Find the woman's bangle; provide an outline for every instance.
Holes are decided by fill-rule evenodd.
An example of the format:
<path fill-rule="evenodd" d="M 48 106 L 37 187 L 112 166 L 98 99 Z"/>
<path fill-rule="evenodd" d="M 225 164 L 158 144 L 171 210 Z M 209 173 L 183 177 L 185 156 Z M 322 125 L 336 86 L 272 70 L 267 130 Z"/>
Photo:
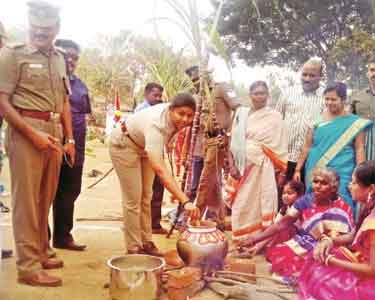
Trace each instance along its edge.
<path fill-rule="evenodd" d="M 181 205 L 184 210 L 186 205 L 186 204 L 191 202 L 189 201 L 184 202 L 182 205 Z"/>
<path fill-rule="evenodd" d="M 325 258 L 324 264 L 327 266 L 328 266 L 329 262 L 330 259 L 334 257 L 334 255 L 330 254 Z"/>
<path fill-rule="evenodd" d="M 330 237 L 326 235 L 323 235 L 321 239 L 319 240 L 322 241 L 326 240 L 329 241 L 333 246 L 334 242 L 333 239 Z"/>

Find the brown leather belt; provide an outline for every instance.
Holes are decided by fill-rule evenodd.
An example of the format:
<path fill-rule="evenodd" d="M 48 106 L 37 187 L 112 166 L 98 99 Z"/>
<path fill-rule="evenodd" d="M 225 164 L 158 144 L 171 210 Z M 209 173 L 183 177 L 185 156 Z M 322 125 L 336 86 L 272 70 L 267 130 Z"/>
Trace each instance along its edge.
<path fill-rule="evenodd" d="M 130 141 L 138 147 L 142 149 L 143 149 L 145 148 L 141 146 L 136 142 L 134 140 L 130 135 L 126 126 L 126 124 L 127 123 L 123 122 L 121 124 L 121 129 L 124 134 L 130 139 Z"/>
<path fill-rule="evenodd" d="M 61 113 L 49 112 L 32 110 L 28 110 L 17 108 L 16 108 L 18 112 L 19 112 L 21 116 L 37 119 L 42 120 L 47 122 L 51 120 L 59 120 L 60 122 L 61 117 Z"/>

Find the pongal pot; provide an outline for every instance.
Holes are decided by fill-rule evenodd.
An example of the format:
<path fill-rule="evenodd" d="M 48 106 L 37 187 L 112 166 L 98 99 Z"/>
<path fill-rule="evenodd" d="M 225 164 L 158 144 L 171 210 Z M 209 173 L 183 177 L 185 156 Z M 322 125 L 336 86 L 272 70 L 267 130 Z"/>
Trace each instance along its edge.
<path fill-rule="evenodd" d="M 109 287 L 110 297 L 111 300 L 156 300 L 160 298 L 161 294 L 161 277 L 165 263 L 162 258 L 146 255 L 132 254 L 109 259 L 107 263 L 110 269 L 110 283 Z"/>
<path fill-rule="evenodd" d="M 202 269 L 205 273 L 209 273 L 213 271 L 223 269 L 224 260 L 228 252 L 228 248 L 229 246 L 228 241 L 224 233 L 217 228 L 215 222 L 207 221 L 201 221 L 197 223 L 192 223 L 187 226 L 187 228 L 181 235 L 177 242 L 177 250 L 179 255 L 187 266 L 198 267 Z"/>

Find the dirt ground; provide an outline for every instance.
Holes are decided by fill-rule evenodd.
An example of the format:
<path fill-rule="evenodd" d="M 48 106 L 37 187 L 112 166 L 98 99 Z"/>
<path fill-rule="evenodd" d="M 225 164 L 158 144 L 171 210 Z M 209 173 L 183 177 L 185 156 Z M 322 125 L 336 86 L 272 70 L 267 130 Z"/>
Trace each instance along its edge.
<path fill-rule="evenodd" d="M 58 288 L 43 288 L 17 284 L 15 262 L 15 257 L 0 261 L 0 300 L 58 300 L 62 299 L 77 300 L 110 300 L 109 291 L 104 286 L 109 280 L 109 270 L 106 263 L 109 258 L 124 254 L 120 217 L 122 213 L 121 206 L 119 185 L 114 172 L 91 190 L 86 187 L 98 179 L 86 176 L 88 171 L 94 168 L 103 172 L 107 171 L 112 166 L 106 146 L 95 141 L 90 143 L 89 147 L 93 149 L 93 156 L 87 156 L 86 160 L 82 193 L 76 204 L 74 236 L 77 241 L 88 245 L 88 249 L 84 252 L 76 252 L 60 250 L 56 250 L 59 258 L 63 259 L 65 265 L 63 269 L 50 271 L 51 274 L 57 275 L 63 278 L 63 286 Z M 0 214 L 0 231 L 3 236 L 3 248 L 14 248 L 11 223 L 11 214 Z M 162 250 L 174 249 L 178 236 L 176 232 L 170 240 L 162 236 L 155 235 L 153 239 Z M 205 290 L 190 300 L 213 300 L 221 298 L 209 290 Z M 263 258 L 259 257 L 257 261 L 257 274 L 268 274 L 268 267 Z M 1 179 L 9 188 L 9 171 L 5 161 L 5 167 L 1 175 Z M 282 299 L 268 294 L 258 294 L 253 299 L 265 300 Z M 10 197 L 0 199 L 6 204 L 10 205 Z M 272 283 L 265 281 L 259 284 L 271 287 Z M 294 294 L 287 298 L 294 299 Z"/>

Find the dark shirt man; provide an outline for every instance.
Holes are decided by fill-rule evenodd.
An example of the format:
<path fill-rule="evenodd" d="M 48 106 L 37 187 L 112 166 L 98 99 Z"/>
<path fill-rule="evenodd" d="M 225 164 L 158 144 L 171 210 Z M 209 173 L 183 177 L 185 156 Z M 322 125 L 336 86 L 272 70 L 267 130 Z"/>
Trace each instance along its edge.
<path fill-rule="evenodd" d="M 79 58 L 80 48 L 78 44 L 70 40 L 57 40 L 55 45 L 64 50 L 70 82 L 71 92 L 69 99 L 71 109 L 73 133 L 76 151 L 75 162 L 74 166 L 70 166 L 68 161 L 64 160 L 61 168 L 58 188 L 53 206 L 54 225 L 53 234 L 53 246 L 57 248 L 80 251 L 82 251 L 87 247 L 84 245 L 80 245 L 75 242 L 71 233 L 73 226 L 74 204 L 81 191 L 83 166 L 85 155 L 86 125 L 86 114 L 91 114 L 91 108 L 88 90 L 85 84 L 74 74 Z"/>

